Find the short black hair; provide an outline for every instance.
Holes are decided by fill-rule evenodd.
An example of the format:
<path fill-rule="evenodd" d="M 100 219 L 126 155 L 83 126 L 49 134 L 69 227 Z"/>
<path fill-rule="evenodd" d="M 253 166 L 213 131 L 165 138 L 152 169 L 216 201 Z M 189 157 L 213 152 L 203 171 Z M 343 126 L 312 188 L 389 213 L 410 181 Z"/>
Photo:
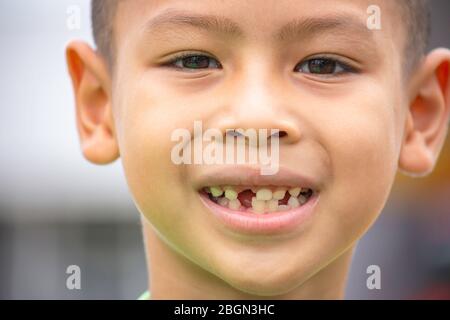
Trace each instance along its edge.
<path fill-rule="evenodd" d="M 406 27 L 407 41 L 404 50 L 406 61 L 406 69 L 409 70 L 413 69 L 419 62 L 425 53 L 429 44 L 429 40 L 431 33 L 431 25 L 429 0 L 394 0 L 399 2 L 402 9 L 402 16 Z"/>
<path fill-rule="evenodd" d="M 427 48 L 430 35 L 430 9 L 428 0 L 393 0 L 398 2 L 400 6 L 402 14 L 402 20 L 406 26 L 405 30 L 408 37 L 405 49 L 406 70 L 410 70 L 418 63 L 425 53 Z M 91 15 L 93 30 L 93 36 L 99 52 L 107 61 L 108 65 L 112 66 L 114 59 L 114 39 L 113 35 L 114 25 L 114 18 L 119 0 L 91 0 Z"/>
<path fill-rule="evenodd" d="M 114 38 L 113 34 L 114 26 L 114 21 L 118 0 L 91 0 L 91 16 L 92 28 L 94 40 L 99 52 L 107 61 L 109 66 L 114 62 Z"/>

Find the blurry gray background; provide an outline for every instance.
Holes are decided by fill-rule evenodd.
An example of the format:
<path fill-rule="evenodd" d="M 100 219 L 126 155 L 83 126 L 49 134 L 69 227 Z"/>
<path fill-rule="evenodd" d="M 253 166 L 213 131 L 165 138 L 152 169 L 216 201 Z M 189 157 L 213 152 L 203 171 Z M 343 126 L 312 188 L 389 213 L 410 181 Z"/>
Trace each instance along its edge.
<path fill-rule="evenodd" d="M 128 193 L 120 162 L 107 166 L 94 166 L 82 158 L 77 137 L 72 89 L 66 70 L 64 55 L 65 44 L 72 38 L 88 39 L 92 44 L 88 0 L 0 0 L 0 90 L 1 94 L 0 127 L 0 298 L 5 299 L 135 299 L 147 286 L 146 268 L 138 214 Z M 412 204 L 409 198 L 393 197 L 379 220 L 359 244 L 351 272 L 347 298 L 411 298 L 421 294 L 437 281 L 441 283 L 450 279 L 450 239 L 449 202 L 450 188 L 446 188 L 433 209 L 435 219 L 423 219 L 431 207 Z M 433 0 L 433 32 L 431 46 L 450 46 L 450 0 Z M 366 267 L 372 264 L 380 265 L 382 272 L 382 290 L 368 290 L 366 286 Z M 67 290 L 66 285 L 66 267 L 73 264 L 80 265 L 82 275 L 81 290 Z M 81 11 L 81 28 L 73 30 L 67 27 L 68 8 L 75 4 Z M 441 238 L 428 237 L 430 224 L 443 234 Z"/>

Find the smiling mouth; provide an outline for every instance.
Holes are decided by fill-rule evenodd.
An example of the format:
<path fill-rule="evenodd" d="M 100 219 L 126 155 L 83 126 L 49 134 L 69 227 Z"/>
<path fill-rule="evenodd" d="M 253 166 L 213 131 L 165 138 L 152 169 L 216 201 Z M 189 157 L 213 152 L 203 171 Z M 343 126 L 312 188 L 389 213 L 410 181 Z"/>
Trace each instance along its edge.
<path fill-rule="evenodd" d="M 210 186 L 202 188 L 201 192 L 211 201 L 220 206 L 239 213 L 246 212 L 261 215 L 268 215 L 279 212 L 289 211 L 303 206 L 307 204 L 316 192 L 312 188 L 296 186 L 294 187 L 266 186 Z"/>
<path fill-rule="evenodd" d="M 260 175 L 257 167 L 235 166 L 237 167 L 228 167 L 226 171 L 221 168 L 215 168 L 205 171 L 200 175 L 195 183 L 197 192 L 201 201 L 214 218 L 213 223 L 226 232 L 231 230 L 233 235 L 268 236 L 278 238 L 278 234 L 283 238 L 290 235 L 294 235 L 308 225 L 317 209 L 316 208 L 321 194 L 320 190 L 323 186 L 319 179 L 300 174 L 287 168 L 281 167 L 277 174 L 268 176 Z"/>

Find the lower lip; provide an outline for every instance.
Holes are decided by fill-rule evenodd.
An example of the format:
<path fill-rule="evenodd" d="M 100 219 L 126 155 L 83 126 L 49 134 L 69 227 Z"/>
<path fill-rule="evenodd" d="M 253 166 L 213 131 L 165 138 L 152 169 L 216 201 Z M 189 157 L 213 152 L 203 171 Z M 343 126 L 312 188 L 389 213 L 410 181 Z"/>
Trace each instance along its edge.
<path fill-rule="evenodd" d="M 237 211 L 221 206 L 210 200 L 206 194 L 200 193 L 200 198 L 207 208 L 227 227 L 235 232 L 254 235 L 265 235 L 284 234 L 294 231 L 306 222 L 307 219 L 312 215 L 319 198 L 318 194 L 314 194 L 305 204 L 299 207 L 285 211 L 263 214 L 258 214 L 241 211 Z"/>

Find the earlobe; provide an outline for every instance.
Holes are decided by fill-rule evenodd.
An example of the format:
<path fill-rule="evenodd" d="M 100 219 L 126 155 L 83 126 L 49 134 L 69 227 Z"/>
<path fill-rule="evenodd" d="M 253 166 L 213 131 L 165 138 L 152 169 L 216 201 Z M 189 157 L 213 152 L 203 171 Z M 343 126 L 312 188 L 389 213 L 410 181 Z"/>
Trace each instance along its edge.
<path fill-rule="evenodd" d="M 73 41 L 67 46 L 66 53 L 68 68 L 72 81 L 76 104 L 76 119 L 82 151 L 86 159 L 97 164 L 105 164 L 115 161 L 119 156 L 119 151 L 115 135 L 113 118 L 111 105 L 110 78 L 108 71 L 102 58 L 84 42 Z"/>
<path fill-rule="evenodd" d="M 437 49 L 428 54 L 415 76 L 417 80 L 412 99 L 407 113 L 404 137 L 399 159 L 399 168 L 404 172 L 408 174 L 422 176 L 432 172 L 446 137 L 448 125 L 450 106 L 450 84 L 449 79 L 450 51 L 446 49 Z"/>
<path fill-rule="evenodd" d="M 405 173 L 414 176 L 422 176 L 426 175 L 431 172 L 431 171 L 434 166 L 434 160 L 429 148 L 428 148 L 423 134 L 416 130 L 410 129 L 409 133 L 404 142 L 402 148 L 400 155 L 399 164 L 401 170 Z M 413 120 L 408 118 L 408 127 L 412 127 Z"/>

